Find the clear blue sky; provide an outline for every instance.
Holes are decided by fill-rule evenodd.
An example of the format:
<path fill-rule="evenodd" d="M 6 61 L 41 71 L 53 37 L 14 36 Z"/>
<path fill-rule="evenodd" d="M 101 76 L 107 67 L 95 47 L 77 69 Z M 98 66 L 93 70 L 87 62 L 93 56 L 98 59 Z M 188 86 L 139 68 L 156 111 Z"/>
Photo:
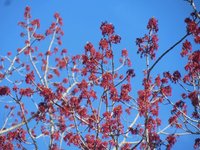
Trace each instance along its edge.
<path fill-rule="evenodd" d="M 115 25 L 116 33 L 120 35 L 122 38 L 121 44 L 117 47 L 120 50 L 126 47 L 129 51 L 130 57 L 133 61 L 133 67 L 136 71 L 136 74 L 141 74 L 144 64 L 136 53 L 137 52 L 137 48 L 135 44 L 135 39 L 138 37 L 142 37 L 146 31 L 146 25 L 150 17 L 154 17 L 158 19 L 159 29 L 159 49 L 157 55 L 158 56 L 171 45 L 182 37 L 185 33 L 185 26 L 184 19 L 188 16 L 192 9 L 185 1 L 181 0 L 125 0 L 57 0 L 10 0 L 10 5 L 5 5 L 5 0 L 1 0 L 0 3 L 0 55 L 4 54 L 8 51 L 15 51 L 19 47 L 23 47 L 23 40 L 18 37 L 21 30 L 17 23 L 22 20 L 25 6 L 29 5 L 31 8 L 31 13 L 34 18 L 39 18 L 41 22 L 41 32 L 48 27 L 53 19 L 53 14 L 56 12 L 60 13 L 63 19 L 64 23 L 63 29 L 65 33 L 63 40 L 63 47 L 67 48 L 70 54 L 79 53 L 83 52 L 83 48 L 86 42 L 91 41 L 97 48 L 101 34 L 99 28 L 102 21 L 107 21 L 112 23 Z M 179 68 L 179 64 L 183 66 L 184 62 L 179 62 L 180 58 L 175 51 L 180 51 L 182 47 L 178 47 L 164 58 L 154 70 L 155 74 L 160 73 L 165 70 L 175 70 Z M 174 149 L 192 149 L 193 142 L 190 138 L 182 138 L 182 141 L 178 143 L 174 146 Z M 141 77 L 137 76 L 138 81 L 141 81 Z M 132 91 L 137 93 L 137 90 Z"/>

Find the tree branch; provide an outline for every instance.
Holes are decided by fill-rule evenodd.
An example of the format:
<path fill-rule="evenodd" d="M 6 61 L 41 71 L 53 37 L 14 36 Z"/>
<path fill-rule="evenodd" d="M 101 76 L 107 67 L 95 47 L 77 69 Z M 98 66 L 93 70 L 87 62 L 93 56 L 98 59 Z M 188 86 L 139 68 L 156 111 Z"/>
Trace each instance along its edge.
<path fill-rule="evenodd" d="M 161 59 L 174 48 L 183 41 L 186 37 L 190 35 L 190 33 L 188 33 L 185 35 L 178 41 L 174 44 L 161 55 L 154 63 L 149 69 L 148 72 L 147 79 L 149 79 L 150 75 L 150 74 L 152 70 Z"/>

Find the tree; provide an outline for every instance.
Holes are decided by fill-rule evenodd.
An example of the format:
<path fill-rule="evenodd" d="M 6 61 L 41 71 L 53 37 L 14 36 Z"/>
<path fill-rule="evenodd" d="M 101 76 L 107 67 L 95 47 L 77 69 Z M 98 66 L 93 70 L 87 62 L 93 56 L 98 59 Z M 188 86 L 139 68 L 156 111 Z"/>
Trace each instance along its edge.
<path fill-rule="evenodd" d="M 10 150 L 15 148 L 22 149 L 30 148 L 33 149 L 38 149 L 38 144 L 41 138 L 45 138 L 48 143 L 48 148 L 53 150 L 64 149 L 67 145 L 76 147 L 80 149 L 89 150 L 97 149 L 104 150 L 110 149 L 133 150 L 138 148 L 145 149 L 155 149 L 164 148 L 171 149 L 181 135 L 191 135 L 195 136 L 200 134 L 200 50 L 194 50 L 192 45 L 199 45 L 200 41 L 200 14 L 197 9 L 193 0 L 186 0 L 194 10 L 189 17 L 185 19 L 186 27 L 186 34 L 178 41 L 156 58 L 156 52 L 158 49 L 158 21 L 155 17 L 150 18 L 147 24 L 147 33 L 140 38 L 136 38 L 136 43 L 141 60 L 146 62 L 146 67 L 143 74 L 143 82 L 137 84 L 142 84 L 143 88 L 138 91 L 136 96 L 131 95 L 134 90 L 133 85 L 135 74 L 130 58 L 128 56 L 128 50 L 123 49 L 120 56 L 114 52 L 113 47 L 121 42 L 121 37 L 115 33 L 115 29 L 113 24 L 107 22 L 103 22 L 100 27 L 102 34 L 98 49 L 90 41 L 85 45 L 83 54 L 68 57 L 67 49 L 61 49 L 63 32 L 62 27 L 62 18 L 57 12 L 54 15 L 55 20 L 43 35 L 39 33 L 40 23 L 39 19 L 32 19 L 30 11 L 30 7 L 26 6 L 24 14 L 24 21 L 17 23 L 25 30 L 20 35 L 24 40 L 25 47 L 17 49 L 17 52 L 8 52 L 6 56 L 1 56 L 0 77 L 0 96 L 5 105 L 3 112 L 7 113 L 0 130 L 0 149 Z M 188 61 L 185 66 L 181 66 L 186 70 L 182 73 L 178 70 L 164 72 L 160 75 L 151 74 L 155 67 L 160 61 L 164 57 L 179 44 L 182 44 L 182 50 L 179 54 Z M 176 95 L 176 88 L 182 88 L 182 92 L 179 99 L 171 100 L 172 90 Z M 46 38 L 51 39 L 49 43 L 47 51 L 43 52 L 39 48 L 40 43 L 47 42 Z M 167 118 L 159 115 L 161 109 L 169 110 L 169 116 L 167 123 L 162 120 Z M 194 143 L 194 148 L 200 148 L 200 138 L 197 137 Z"/>

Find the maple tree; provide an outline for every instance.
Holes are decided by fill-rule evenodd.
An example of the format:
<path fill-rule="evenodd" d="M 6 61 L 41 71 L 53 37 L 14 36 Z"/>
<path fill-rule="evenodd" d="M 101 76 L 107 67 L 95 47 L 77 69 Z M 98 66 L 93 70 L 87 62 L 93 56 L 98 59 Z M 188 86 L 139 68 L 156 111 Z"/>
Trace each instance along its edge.
<path fill-rule="evenodd" d="M 41 138 L 45 138 L 48 142 L 48 148 L 52 150 L 64 149 L 68 146 L 74 146 L 80 149 L 89 150 L 102 150 L 113 149 L 117 150 L 152 149 L 157 149 L 164 147 L 170 150 L 179 138 L 179 136 L 186 135 L 200 135 L 200 50 L 193 49 L 193 45 L 200 45 L 200 14 L 197 9 L 193 0 L 186 0 L 194 10 L 189 17 L 185 19 L 186 27 L 186 34 L 159 56 L 155 56 L 158 49 L 158 20 L 155 18 L 150 18 L 147 24 L 147 34 L 140 38 L 135 39 L 138 47 L 137 53 L 141 56 L 141 61 L 145 61 L 146 65 L 144 69 L 142 87 L 134 98 L 132 94 L 134 87 L 131 86 L 135 76 L 134 68 L 128 55 L 128 50 L 122 49 L 120 58 L 115 58 L 115 52 L 113 52 L 113 46 L 120 43 L 121 37 L 115 33 L 115 29 L 113 24 L 107 22 L 103 22 L 100 27 L 102 34 L 98 49 L 90 41 L 85 45 L 83 54 L 77 55 L 70 57 L 67 52 L 67 49 L 61 49 L 63 32 L 62 28 L 63 22 L 61 16 L 57 13 L 54 14 L 55 21 L 49 27 L 44 34 L 38 33 L 38 28 L 40 28 L 40 20 L 31 18 L 30 7 L 26 6 L 24 14 L 24 21 L 17 23 L 25 30 L 20 35 L 24 40 L 25 47 L 17 49 L 17 52 L 8 52 L 6 56 L 1 56 L 0 75 L 0 97 L 4 103 L 4 112 L 7 114 L 0 129 L 0 149 L 11 150 L 15 148 L 21 149 L 30 148 L 39 149 L 38 143 Z M 179 51 L 180 55 L 187 60 L 186 66 L 180 66 L 185 69 L 185 73 L 180 73 L 179 69 L 171 72 L 167 71 L 162 74 L 156 76 L 152 75 L 152 71 L 162 58 L 172 50 L 181 43 L 183 49 Z M 161 106 L 168 109 L 170 115 L 167 123 L 162 123 L 163 118 L 159 115 Z M 182 88 L 182 93 L 176 101 L 171 99 L 172 91 L 176 93 L 176 88 Z M 37 44 L 43 42 L 47 42 L 46 37 L 50 39 L 48 48 L 44 53 Z M 196 138 L 194 142 L 194 149 L 200 148 L 200 138 Z"/>

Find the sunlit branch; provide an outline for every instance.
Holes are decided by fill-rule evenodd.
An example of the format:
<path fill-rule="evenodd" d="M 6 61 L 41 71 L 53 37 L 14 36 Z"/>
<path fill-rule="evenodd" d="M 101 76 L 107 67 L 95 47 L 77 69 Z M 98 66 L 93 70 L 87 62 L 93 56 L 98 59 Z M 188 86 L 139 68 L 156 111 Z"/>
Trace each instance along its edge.
<path fill-rule="evenodd" d="M 130 132 L 128 132 L 130 128 L 132 128 L 135 124 L 139 117 L 139 113 L 138 113 L 133 121 L 129 126 L 126 132 L 127 132 L 124 137 L 122 142 L 120 142 L 119 146 L 120 148 L 123 144 L 128 143 L 126 141 Z M 136 141 L 136 143 L 137 143 L 137 142 Z"/>
<path fill-rule="evenodd" d="M 18 75 L 25 76 L 22 72 L 21 74 L 22 71 L 21 70 L 25 68 L 21 66 L 23 65 L 21 64 L 17 67 L 13 66 L 13 70 L 12 68 L 11 72 L 16 71 L 20 74 Z M 5 57 L 11 64 L 12 61 L 9 57 L 5 56 Z"/>
<path fill-rule="evenodd" d="M 14 64 L 20 54 L 23 52 L 36 41 L 34 40 L 30 43 L 32 44 L 28 44 L 20 50 L 19 50 L 15 56 L 12 60 L 11 63 L 6 71 L 5 70 L 4 76 L 6 76 L 12 72 L 13 71 L 11 71 L 14 66 Z M 0 80 L 0 83 L 3 79 L 2 77 Z"/>
<path fill-rule="evenodd" d="M 23 119 L 25 123 L 25 125 L 27 129 L 27 131 L 31 138 L 33 142 L 33 144 L 35 148 L 35 150 L 38 150 L 38 147 L 36 141 L 33 136 L 29 127 L 25 114 L 24 109 L 22 105 L 23 105 L 20 101 L 16 102 L 19 104 L 23 117 Z"/>
<path fill-rule="evenodd" d="M 197 17 L 200 19 L 200 15 L 196 7 L 194 0 L 185 0 L 189 2 L 193 9 Z"/>
<path fill-rule="evenodd" d="M 44 77 L 44 81 L 47 88 L 48 86 L 47 77 L 49 66 L 49 60 L 50 54 L 46 54 L 46 61 L 45 68 Z M 48 52 L 51 52 L 51 49 L 55 39 L 56 33 L 57 24 L 54 29 L 54 30 L 51 41 L 50 42 L 48 49 Z M 58 22 L 58 18 L 56 21 L 56 25 Z"/>
<path fill-rule="evenodd" d="M 8 132 L 18 128 L 26 124 L 25 121 L 22 121 L 22 122 L 16 125 L 10 127 L 1 131 L 0 130 L 0 135 L 1 135 Z M 34 114 L 33 116 L 26 120 L 27 123 L 34 119 L 38 114 L 39 113 Z"/>
<path fill-rule="evenodd" d="M 192 133 L 185 132 L 183 133 L 175 133 L 172 135 L 179 136 L 191 135 Z M 160 134 L 169 135 L 172 133 L 164 132 L 165 131 L 161 132 L 160 133 Z"/>
<path fill-rule="evenodd" d="M 187 92 L 192 92 L 184 86 L 183 87 L 183 83 L 182 85 L 178 80 L 178 84 Z"/>
<path fill-rule="evenodd" d="M 73 126 L 71 127 L 70 127 L 66 129 L 65 130 L 63 133 L 61 133 L 60 141 L 59 148 L 62 149 L 62 145 L 64 136 L 67 131 L 75 127 Z"/>
<path fill-rule="evenodd" d="M 179 120 L 181 120 L 181 121 L 185 127 L 187 129 L 181 128 L 187 133 L 196 134 L 200 134 L 200 130 L 199 130 L 196 132 L 195 132 L 188 128 L 187 124 L 188 126 L 188 124 L 193 127 L 196 128 L 196 127 L 193 123 L 189 122 L 185 117 L 184 120 L 180 117 L 179 118 L 178 116 Z"/>
<path fill-rule="evenodd" d="M 168 125 L 164 128 L 158 132 L 156 133 L 159 134 L 160 134 L 165 131 L 172 126 L 171 125 L 170 123 L 169 125 Z"/>
<path fill-rule="evenodd" d="M 79 130 L 76 120 L 75 111 L 73 111 L 73 116 L 74 120 L 73 118 L 74 122 L 74 123 L 77 133 L 80 137 L 81 142 L 84 146 L 83 149 L 84 149 L 87 148 L 88 149 L 87 145 L 86 144 L 83 137 L 82 136 Z M 82 146 L 81 145 L 81 147 L 82 147 Z M 84 148 L 84 147 L 85 147 L 86 148 Z"/>
<path fill-rule="evenodd" d="M 198 120 L 195 120 L 190 117 L 187 115 L 175 105 L 174 105 L 172 101 L 167 98 L 167 95 L 166 97 L 163 93 L 163 95 L 168 102 L 173 106 L 185 117 L 189 120 L 193 122 L 198 123 Z M 200 132 L 200 130 L 197 126 L 192 123 L 187 121 L 187 123 L 188 123 L 195 128 Z"/>
<path fill-rule="evenodd" d="M 38 76 L 42 84 L 44 84 L 43 80 L 37 68 L 35 63 L 33 61 L 31 52 L 30 51 L 29 56 L 30 61 L 36 72 L 36 73 Z"/>
<path fill-rule="evenodd" d="M 1 129 L 0 128 L 0 133 L 3 129 L 4 131 L 5 126 L 6 126 L 8 121 L 10 117 L 13 112 L 13 109 L 11 109 L 8 114 L 5 120 L 4 119 L 4 123 Z"/>

